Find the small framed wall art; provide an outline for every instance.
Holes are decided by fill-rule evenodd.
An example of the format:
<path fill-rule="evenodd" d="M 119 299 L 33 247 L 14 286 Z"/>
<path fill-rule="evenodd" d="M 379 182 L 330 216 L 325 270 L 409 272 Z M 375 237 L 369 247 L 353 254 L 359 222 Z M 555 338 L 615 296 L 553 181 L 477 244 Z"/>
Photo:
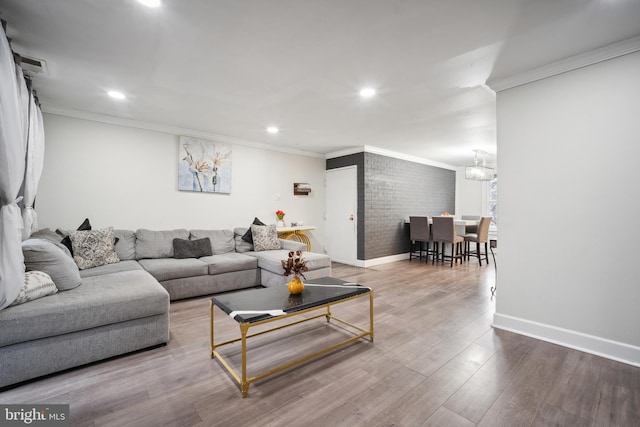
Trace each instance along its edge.
<path fill-rule="evenodd" d="M 221 143 L 190 137 L 181 136 L 179 141 L 178 168 L 178 190 L 186 191 L 231 194 L 232 165 L 232 150 L 230 144 Z"/>

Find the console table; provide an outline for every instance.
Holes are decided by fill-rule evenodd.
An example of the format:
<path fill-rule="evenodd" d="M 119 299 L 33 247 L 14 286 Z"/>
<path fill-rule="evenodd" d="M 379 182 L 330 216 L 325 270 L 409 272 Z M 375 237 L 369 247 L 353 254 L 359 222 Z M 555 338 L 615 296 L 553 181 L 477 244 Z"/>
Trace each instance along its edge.
<path fill-rule="evenodd" d="M 279 238 L 290 240 L 294 240 L 306 244 L 308 253 L 311 250 L 311 243 L 309 237 L 305 233 L 305 231 L 315 230 L 317 228 L 314 226 L 294 226 L 290 227 L 277 227 Z"/>

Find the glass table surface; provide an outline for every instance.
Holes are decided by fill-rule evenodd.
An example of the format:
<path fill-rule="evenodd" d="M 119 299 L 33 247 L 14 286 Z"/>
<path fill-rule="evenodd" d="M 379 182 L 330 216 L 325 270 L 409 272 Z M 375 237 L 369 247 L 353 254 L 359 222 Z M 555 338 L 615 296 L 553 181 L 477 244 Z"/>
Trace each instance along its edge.
<path fill-rule="evenodd" d="M 213 304 L 221 309 L 239 323 L 248 323 L 257 322 L 284 314 L 303 310 L 370 292 L 370 288 L 353 283 L 330 277 L 321 278 L 304 281 L 305 286 L 302 295 L 290 295 L 286 285 L 266 288 L 253 289 L 216 296 L 212 298 Z"/>

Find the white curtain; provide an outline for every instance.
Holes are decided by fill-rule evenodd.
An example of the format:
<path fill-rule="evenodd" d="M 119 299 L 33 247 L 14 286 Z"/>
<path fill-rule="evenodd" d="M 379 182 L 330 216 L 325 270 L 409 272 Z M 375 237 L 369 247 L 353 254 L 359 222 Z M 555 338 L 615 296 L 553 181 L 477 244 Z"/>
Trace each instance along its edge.
<path fill-rule="evenodd" d="M 17 198 L 24 178 L 25 168 L 26 142 L 24 133 L 25 111 L 21 102 L 23 80 L 18 80 L 22 73 L 16 66 L 13 60 L 13 56 L 4 31 L 0 25 L 0 309 L 4 308 L 13 302 L 17 296 L 24 280 L 24 260 L 21 247 L 23 223 Z"/>
<path fill-rule="evenodd" d="M 44 153 L 44 134 L 42 114 L 40 109 L 36 103 L 32 93 L 29 99 L 29 119 L 25 178 L 23 188 L 23 200 L 24 208 L 22 212 L 24 227 L 22 235 L 23 240 L 28 239 L 32 232 L 38 230 L 37 218 L 37 214 L 33 207 L 37 191 L 38 183 L 43 169 Z"/>

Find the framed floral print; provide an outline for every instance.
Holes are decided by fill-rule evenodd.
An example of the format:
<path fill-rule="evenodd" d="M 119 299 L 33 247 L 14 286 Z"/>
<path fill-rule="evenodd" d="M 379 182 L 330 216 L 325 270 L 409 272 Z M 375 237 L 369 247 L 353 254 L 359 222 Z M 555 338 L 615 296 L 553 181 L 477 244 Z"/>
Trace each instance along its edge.
<path fill-rule="evenodd" d="M 230 144 L 221 143 L 190 137 L 181 136 L 179 142 L 178 190 L 186 191 L 231 194 L 232 149 Z"/>

